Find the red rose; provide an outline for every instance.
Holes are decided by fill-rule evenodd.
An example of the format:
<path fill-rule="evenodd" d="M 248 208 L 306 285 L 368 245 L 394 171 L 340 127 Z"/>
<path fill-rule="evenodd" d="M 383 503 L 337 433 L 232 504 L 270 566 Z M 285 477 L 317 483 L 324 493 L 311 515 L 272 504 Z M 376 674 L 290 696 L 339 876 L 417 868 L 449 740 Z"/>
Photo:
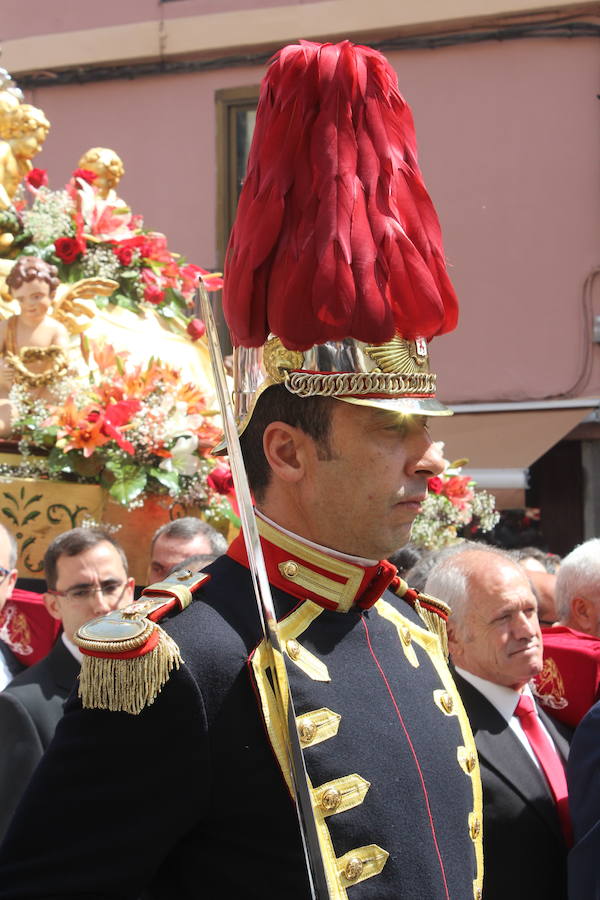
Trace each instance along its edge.
<path fill-rule="evenodd" d="M 443 480 L 437 476 L 432 476 L 434 477 L 429 478 L 427 483 L 428 491 L 434 494 L 439 494 L 443 491 L 444 484 Z"/>
<path fill-rule="evenodd" d="M 205 324 L 202 320 L 197 318 L 193 318 L 187 325 L 187 332 L 194 341 L 199 339 L 205 334 L 206 328 Z"/>
<path fill-rule="evenodd" d="M 85 250 L 86 245 L 84 241 L 80 239 L 68 237 L 62 237 L 54 240 L 55 252 L 60 260 L 66 264 L 73 263 Z"/>
<path fill-rule="evenodd" d="M 39 189 L 40 187 L 48 185 L 48 178 L 46 170 L 38 168 L 33 168 L 25 177 L 27 184 L 34 189 Z"/>
<path fill-rule="evenodd" d="M 131 246 L 123 246 L 119 247 L 115 247 L 114 251 L 121 264 L 126 267 L 131 266 L 132 262 L 133 262 L 134 250 Z"/>
<path fill-rule="evenodd" d="M 155 305 L 157 305 L 163 302 L 165 296 L 165 292 L 161 290 L 156 286 L 152 285 L 147 285 L 144 290 L 144 300 Z"/>
<path fill-rule="evenodd" d="M 82 168 L 78 168 L 71 173 L 74 180 L 78 178 L 84 181 L 91 185 L 97 178 L 97 173 L 91 170 Z"/>
<path fill-rule="evenodd" d="M 226 495 L 232 492 L 234 488 L 232 475 L 229 466 L 225 465 L 217 465 L 207 477 L 207 482 L 210 488 L 220 494 Z"/>

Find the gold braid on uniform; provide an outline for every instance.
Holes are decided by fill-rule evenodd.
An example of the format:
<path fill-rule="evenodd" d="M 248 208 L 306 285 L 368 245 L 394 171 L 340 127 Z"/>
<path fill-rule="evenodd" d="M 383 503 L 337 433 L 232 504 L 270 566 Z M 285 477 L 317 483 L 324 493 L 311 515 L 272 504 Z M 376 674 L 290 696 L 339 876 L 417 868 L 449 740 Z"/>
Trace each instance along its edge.
<path fill-rule="evenodd" d="M 424 593 L 420 593 L 409 587 L 403 579 L 397 578 L 397 585 L 394 581 L 390 586 L 392 590 L 415 610 L 428 629 L 438 636 L 446 659 L 448 659 L 449 653 L 447 630 L 447 620 L 450 613 L 450 607 L 443 602 Z"/>
<path fill-rule="evenodd" d="M 211 577 L 206 574 L 185 570 L 175 573 L 165 581 L 145 589 L 141 599 L 120 610 L 114 610 L 106 615 L 92 620 L 79 629 L 73 639 L 83 654 L 79 685 L 79 696 L 84 707 L 126 712 L 134 716 L 153 703 L 174 670 L 179 668 L 183 661 L 178 646 L 156 621 L 172 611 L 181 611 L 193 601 L 192 592 Z"/>

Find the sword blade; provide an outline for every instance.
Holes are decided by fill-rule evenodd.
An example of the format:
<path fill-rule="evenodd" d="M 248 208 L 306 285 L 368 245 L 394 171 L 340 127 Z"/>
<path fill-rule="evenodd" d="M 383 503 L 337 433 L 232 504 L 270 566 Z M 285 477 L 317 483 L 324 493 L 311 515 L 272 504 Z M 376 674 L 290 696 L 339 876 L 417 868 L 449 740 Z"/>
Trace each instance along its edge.
<path fill-rule="evenodd" d="M 283 733 L 287 738 L 287 747 L 299 825 L 313 900 L 329 900 L 329 893 L 313 809 L 312 797 L 296 723 L 296 717 L 280 641 L 275 610 L 258 531 L 231 400 L 229 393 L 216 325 L 206 290 L 200 280 L 198 287 L 202 314 L 205 324 L 217 394 L 221 410 L 231 470 L 236 493 L 253 586 L 270 666 L 277 709 Z M 284 664 L 276 665 L 276 656 Z"/>

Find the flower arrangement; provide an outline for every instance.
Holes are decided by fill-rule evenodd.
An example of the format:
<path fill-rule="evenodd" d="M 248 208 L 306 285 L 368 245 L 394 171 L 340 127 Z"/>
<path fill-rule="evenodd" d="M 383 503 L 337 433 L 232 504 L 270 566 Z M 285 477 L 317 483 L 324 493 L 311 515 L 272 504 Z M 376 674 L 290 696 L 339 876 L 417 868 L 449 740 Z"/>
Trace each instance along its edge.
<path fill-rule="evenodd" d="M 412 525 L 411 540 L 417 545 L 427 550 L 440 549 L 457 542 L 468 532 L 469 537 L 479 532 L 487 532 L 493 529 L 500 517 L 495 508 L 495 498 L 487 491 L 475 489 L 476 483 L 467 476 L 461 475 L 461 469 L 466 459 L 448 464 L 441 476 L 434 476 L 428 480 L 428 495 L 422 504 L 421 511 Z"/>
<path fill-rule="evenodd" d="M 194 341 L 203 335 L 203 323 L 193 317 L 193 296 L 199 276 L 209 292 L 222 288 L 222 277 L 185 261 L 180 255 L 169 251 L 165 235 L 144 229 L 143 220 L 114 195 L 104 199 L 94 186 L 96 172 L 76 168 L 64 190 L 49 190 L 46 170 L 34 168 L 25 176 L 25 188 L 15 200 L 15 208 L 0 214 L 0 229 L 13 232 L 10 256 L 25 255 L 37 256 L 56 265 L 62 282 L 75 282 L 85 278 L 102 278 L 114 280 L 118 286 L 110 297 L 96 297 L 95 302 L 102 307 L 109 303 L 140 313 L 147 307 L 153 307 L 173 330 L 186 331 Z"/>
<path fill-rule="evenodd" d="M 228 466 L 210 457 L 210 450 L 220 439 L 221 433 L 201 391 L 195 385 L 182 383 L 180 372 L 155 360 L 143 365 L 135 364 L 123 353 L 117 355 L 111 346 L 89 343 L 97 369 L 91 369 L 87 386 L 68 379 L 61 383 L 53 400 L 35 398 L 16 384 L 11 397 L 19 415 L 14 428 L 20 436 L 19 448 L 25 461 L 19 466 L 0 465 L 0 476 L 14 475 L 101 484 L 115 501 L 130 507 L 141 505 L 148 494 L 165 494 L 182 503 L 203 510 L 207 519 L 234 519 L 226 494 L 231 493 L 231 478 Z"/>

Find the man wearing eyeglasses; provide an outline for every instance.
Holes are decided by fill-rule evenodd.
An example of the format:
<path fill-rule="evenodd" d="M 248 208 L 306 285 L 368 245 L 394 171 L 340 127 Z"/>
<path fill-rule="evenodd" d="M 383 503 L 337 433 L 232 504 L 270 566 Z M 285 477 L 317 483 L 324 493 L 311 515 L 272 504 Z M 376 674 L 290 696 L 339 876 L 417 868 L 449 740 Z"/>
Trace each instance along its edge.
<path fill-rule="evenodd" d="M 81 655 L 72 641 L 73 633 L 87 621 L 133 601 L 134 579 L 128 577 L 126 556 L 114 537 L 101 528 L 74 528 L 58 537 L 49 545 L 44 561 L 47 590 L 44 599 L 50 615 L 62 623 L 62 634 L 47 657 L 16 677 L 0 696 L 0 836 L 4 835 L 16 806 L 53 734 L 63 711 L 64 703 L 74 685 L 79 672 Z"/>

